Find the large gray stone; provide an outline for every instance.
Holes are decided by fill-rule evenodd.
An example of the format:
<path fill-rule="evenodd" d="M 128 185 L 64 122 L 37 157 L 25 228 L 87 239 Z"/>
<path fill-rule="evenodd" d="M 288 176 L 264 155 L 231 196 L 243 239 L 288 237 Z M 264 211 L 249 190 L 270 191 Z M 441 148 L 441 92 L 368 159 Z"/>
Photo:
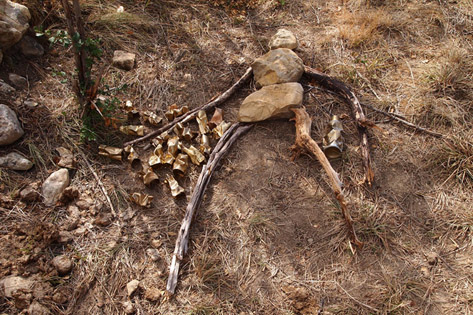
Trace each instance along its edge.
<path fill-rule="evenodd" d="M 42 56 L 44 53 L 44 48 L 32 37 L 25 35 L 19 43 L 18 45 L 22 54 L 27 57 L 31 58 L 38 57 Z"/>
<path fill-rule="evenodd" d="M 280 48 L 296 49 L 298 47 L 298 43 L 297 39 L 294 34 L 290 31 L 285 29 L 279 29 L 276 34 L 272 37 L 269 43 L 269 48 L 272 50 Z"/>
<path fill-rule="evenodd" d="M 25 291 L 31 290 L 34 282 L 28 279 L 16 276 L 10 276 L 5 278 L 0 281 L 1 292 L 3 296 L 8 298 L 12 298 L 14 293 L 20 290 Z"/>
<path fill-rule="evenodd" d="M 134 54 L 119 50 L 115 50 L 117 51 L 114 51 L 114 54 L 112 62 L 113 66 L 128 71 L 134 68 L 136 55 Z"/>
<path fill-rule="evenodd" d="M 290 108 L 299 106 L 302 104 L 303 94 L 303 89 L 300 83 L 285 83 L 266 86 L 246 97 L 241 106 L 239 111 L 238 118 L 239 122 L 255 122 L 273 118 L 288 118 L 294 116 Z"/>
<path fill-rule="evenodd" d="M 7 106 L 3 104 L 0 104 L 0 145 L 7 145 L 12 143 L 19 139 L 24 133 L 24 132 L 19 122 L 15 112 Z"/>
<path fill-rule="evenodd" d="M 6 49 L 12 46 L 19 41 L 27 30 L 29 26 L 28 22 L 31 18 L 30 12 L 27 7 L 13 2 L 8 0 L 0 0 L 0 49 Z"/>
<path fill-rule="evenodd" d="M 300 79 L 304 71 L 303 61 L 291 50 L 286 48 L 278 48 L 280 49 L 271 50 L 267 53 L 253 62 L 252 67 L 255 79 L 258 86 L 264 86 L 281 83 L 296 82 Z"/>
<path fill-rule="evenodd" d="M 5 156 L 0 157 L 0 167 L 3 167 L 19 171 L 25 171 L 30 169 L 33 165 L 33 163 L 29 160 L 21 155 L 15 152 L 11 152 Z"/>
<path fill-rule="evenodd" d="M 63 168 L 51 174 L 45 181 L 42 186 L 42 194 L 44 199 L 44 203 L 49 206 L 54 205 L 59 199 L 62 193 L 69 184 L 69 173 L 67 169 Z"/>

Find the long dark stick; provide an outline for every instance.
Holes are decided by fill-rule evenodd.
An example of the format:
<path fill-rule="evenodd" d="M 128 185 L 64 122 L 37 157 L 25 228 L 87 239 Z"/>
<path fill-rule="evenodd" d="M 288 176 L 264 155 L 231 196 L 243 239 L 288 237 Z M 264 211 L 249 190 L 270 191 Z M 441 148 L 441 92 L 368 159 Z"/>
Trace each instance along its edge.
<path fill-rule="evenodd" d="M 210 156 L 207 164 L 203 166 L 202 170 L 196 184 L 190 201 L 186 209 L 186 213 L 181 225 L 177 239 L 170 268 L 169 276 L 166 288 L 169 294 L 174 294 L 177 285 L 180 263 L 187 252 L 188 246 L 190 226 L 195 212 L 199 206 L 208 184 L 221 158 L 227 153 L 232 145 L 237 139 L 239 137 L 250 129 L 253 125 L 241 125 L 240 123 L 236 123 L 228 130 L 219 141 Z"/>
<path fill-rule="evenodd" d="M 190 111 L 184 115 L 179 117 L 160 128 L 144 136 L 125 143 L 124 142 L 124 147 L 132 145 L 163 133 L 163 132 L 172 128 L 179 122 L 184 123 L 189 121 L 195 118 L 199 110 L 204 110 L 206 111 L 219 105 L 223 103 L 227 100 L 240 88 L 249 80 L 252 74 L 252 69 L 253 68 L 249 67 L 240 79 L 233 85 L 227 90 L 214 100 L 208 103 L 198 107 Z"/>
<path fill-rule="evenodd" d="M 305 66 L 305 75 L 317 81 L 317 83 L 328 89 L 333 91 L 340 95 L 351 107 L 353 113 L 357 124 L 357 128 L 360 135 L 360 146 L 363 164 L 365 172 L 365 179 L 370 186 L 374 179 L 374 173 L 371 166 L 371 159 L 370 155 L 367 131 L 367 127 L 373 124 L 366 118 L 360 103 L 356 96 L 347 85 L 340 81 L 316 70 L 309 67 Z"/>

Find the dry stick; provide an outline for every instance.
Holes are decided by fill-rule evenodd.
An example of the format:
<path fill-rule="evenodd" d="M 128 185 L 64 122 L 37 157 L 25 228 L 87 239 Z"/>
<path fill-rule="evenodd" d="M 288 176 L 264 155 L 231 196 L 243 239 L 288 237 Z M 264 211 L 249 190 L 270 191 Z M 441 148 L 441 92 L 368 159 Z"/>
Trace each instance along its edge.
<path fill-rule="evenodd" d="M 174 294 L 177 285 L 180 263 L 187 252 L 189 236 L 190 226 L 195 212 L 199 206 L 211 177 L 221 159 L 228 151 L 237 138 L 249 130 L 253 125 L 241 125 L 240 123 L 236 123 L 223 135 L 212 152 L 210 156 L 207 164 L 203 166 L 202 170 L 196 184 L 190 201 L 186 209 L 186 213 L 181 226 L 176 242 L 176 244 L 170 268 L 169 276 L 166 288 L 169 294 Z"/>
<path fill-rule="evenodd" d="M 360 145 L 364 169 L 365 169 L 365 179 L 370 186 L 374 179 L 374 173 L 371 166 L 371 159 L 370 155 L 367 131 L 367 127 L 373 127 L 373 123 L 368 120 L 365 116 L 359 100 L 349 87 L 340 81 L 316 70 L 306 66 L 304 68 L 306 75 L 315 80 L 321 85 L 328 89 L 333 91 L 342 96 L 351 107 L 357 124 L 357 128 L 360 135 Z"/>
<path fill-rule="evenodd" d="M 339 203 L 345 220 L 350 233 L 351 240 L 357 247 L 361 248 L 363 244 L 357 237 L 353 225 L 353 221 L 349 212 L 341 186 L 342 184 L 337 173 L 332 167 L 326 156 L 314 140 L 311 138 L 310 133 L 312 121 L 305 108 L 296 108 L 291 109 L 295 114 L 296 140 L 294 145 L 292 148 L 294 152 L 293 158 L 297 157 L 303 149 L 305 149 L 314 155 L 319 161 L 326 172 L 329 178 L 330 185 Z"/>
<path fill-rule="evenodd" d="M 198 107 L 190 111 L 184 115 L 177 118 L 171 122 L 160 128 L 140 138 L 135 139 L 131 141 L 124 143 L 124 147 L 132 145 L 158 135 L 169 129 L 173 128 L 178 122 L 185 123 L 195 118 L 197 114 L 201 109 L 206 111 L 223 103 L 227 100 L 239 89 L 249 80 L 252 74 L 252 69 L 250 66 L 243 75 L 238 81 L 222 94 L 212 101 L 204 105 Z"/>
<path fill-rule="evenodd" d="M 361 103 L 361 105 L 367 107 L 376 112 L 380 113 L 397 121 L 418 131 L 423 132 L 432 136 L 439 138 L 443 138 L 444 136 L 445 135 L 430 130 L 416 125 L 405 120 L 395 115 L 377 108 L 368 104 Z"/>

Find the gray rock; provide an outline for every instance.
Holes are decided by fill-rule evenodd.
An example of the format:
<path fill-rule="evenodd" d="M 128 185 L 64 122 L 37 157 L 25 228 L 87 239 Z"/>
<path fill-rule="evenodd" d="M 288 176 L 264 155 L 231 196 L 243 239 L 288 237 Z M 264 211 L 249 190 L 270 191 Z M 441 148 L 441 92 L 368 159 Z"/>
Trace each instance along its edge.
<path fill-rule="evenodd" d="M 37 301 L 33 301 L 30 305 L 28 309 L 28 314 L 33 315 L 46 315 L 51 314 L 51 313 L 48 308 L 47 308 L 41 304 Z"/>
<path fill-rule="evenodd" d="M 12 94 L 17 90 L 11 86 L 0 79 L 0 95 L 3 94 Z"/>
<path fill-rule="evenodd" d="M 10 73 L 9 76 L 9 80 L 15 87 L 20 88 L 26 87 L 28 83 L 26 78 L 13 73 Z"/>
<path fill-rule="evenodd" d="M 30 108 L 35 108 L 39 105 L 38 102 L 36 102 L 31 100 L 27 100 L 23 102 L 24 105 Z"/>
<path fill-rule="evenodd" d="M 45 181 L 42 186 L 42 194 L 44 199 L 44 203 L 49 206 L 54 205 L 59 199 L 62 193 L 69 184 L 69 173 L 67 169 L 63 168 L 51 174 Z"/>
<path fill-rule="evenodd" d="M 20 4 L 18 4 L 8 0 L 0 0 L 0 49 L 6 49 L 12 46 L 19 41 L 27 30 L 29 26 L 28 22 L 31 18 L 28 8 Z"/>
<path fill-rule="evenodd" d="M 126 70 L 128 71 L 134 68 L 136 56 L 135 54 L 119 50 L 115 50 L 114 53 L 112 64 L 116 67 L 120 69 Z"/>
<path fill-rule="evenodd" d="M 54 257 L 54 258 L 51 262 L 51 263 L 56 269 L 61 276 L 66 275 L 71 272 L 73 265 L 71 259 L 65 255 L 61 255 Z"/>
<path fill-rule="evenodd" d="M 21 52 L 24 56 L 32 58 L 35 57 L 39 57 L 43 55 L 44 53 L 44 48 L 33 38 L 29 36 L 24 36 L 20 42 L 18 44 Z"/>
<path fill-rule="evenodd" d="M 298 47 L 298 43 L 297 39 L 294 34 L 290 31 L 285 29 L 279 29 L 275 35 L 271 38 L 269 44 L 269 48 L 272 50 L 280 48 L 296 49 Z"/>
<path fill-rule="evenodd" d="M 261 121 L 272 118 L 288 118 L 294 116 L 290 108 L 302 105 L 303 93 L 303 87 L 298 83 L 285 83 L 266 86 L 246 97 L 241 106 L 239 111 L 238 118 L 239 122 L 252 122 Z"/>
<path fill-rule="evenodd" d="M 33 165 L 33 163 L 29 160 L 21 155 L 15 152 L 11 152 L 5 156 L 0 157 L 0 167 L 4 167 L 10 169 L 20 171 L 25 171 L 30 169 Z"/>
<path fill-rule="evenodd" d="M 6 145 L 10 144 L 14 142 L 23 136 L 24 132 L 18 120 L 16 113 L 11 109 L 7 106 L 3 104 L 0 104 L 0 145 Z"/>
<path fill-rule="evenodd" d="M 272 50 L 254 61 L 252 65 L 253 73 L 258 86 L 264 86 L 281 83 L 296 82 L 300 79 L 304 71 L 303 61 L 291 50 L 286 48 L 281 48 Z"/>
<path fill-rule="evenodd" d="M 140 282 L 139 280 L 135 279 L 127 283 L 127 293 L 130 298 L 137 289 L 138 289 Z"/>
<path fill-rule="evenodd" d="M 16 292 L 20 290 L 24 291 L 28 291 L 31 290 L 34 282 L 31 280 L 22 277 L 14 276 L 10 276 L 5 278 L 0 281 L 0 287 L 2 291 L 2 295 L 8 298 L 12 298 L 15 293 Z"/>

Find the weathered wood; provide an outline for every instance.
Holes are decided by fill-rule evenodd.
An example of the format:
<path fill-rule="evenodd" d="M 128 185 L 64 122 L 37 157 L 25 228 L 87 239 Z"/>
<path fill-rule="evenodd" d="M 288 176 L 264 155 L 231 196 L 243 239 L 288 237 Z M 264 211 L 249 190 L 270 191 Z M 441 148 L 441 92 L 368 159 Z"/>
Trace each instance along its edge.
<path fill-rule="evenodd" d="M 321 164 L 328 176 L 330 185 L 339 203 L 350 234 L 351 240 L 357 247 L 361 248 L 364 244 L 358 240 L 353 224 L 353 222 L 346 203 L 342 188 L 342 184 L 336 171 L 332 167 L 326 156 L 317 144 L 311 137 L 310 134 L 312 121 L 305 108 L 294 108 L 290 109 L 295 113 L 295 117 L 296 137 L 295 143 L 292 148 L 294 152 L 293 158 L 297 157 L 301 152 L 303 150 L 307 150 L 315 156 Z"/>
<path fill-rule="evenodd" d="M 177 285 L 180 263 L 184 257 L 188 250 L 189 232 L 193 217 L 201 202 L 203 196 L 213 174 L 219 162 L 224 155 L 227 154 L 231 146 L 240 136 L 248 131 L 253 125 L 243 125 L 239 123 L 236 123 L 228 129 L 219 141 L 209 157 L 208 163 L 204 165 L 192 194 L 191 199 L 187 206 L 185 215 L 178 234 L 170 268 L 169 276 L 166 288 L 169 294 L 174 294 Z"/>
<path fill-rule="evenodd" d="M 360 136 L 360 146 L 364 170 L 365 170 L 365 180 L 370 186 L 374 179 L 374 173 L 371 166 L 371 161 L 368 138 L 367 131 L 367 127 L 373 126 L 373 123 L 366 118 L 360 103 L 356 96 L 347 85 L 340 81 L 316 70 L 309 67 L 305 66 L 304 70 L 304 74 L 315 81 L 322 86 L 338 94 L 350 105 L 357 124 L 357 128 Z"/>
<path fill-rule="evenodd" d="M 182 116 L 178 117 L 164 126 L 144 136 L 125 143 L 124 142 L 124 147 L 135 144 L 142 141 L 146 140 L 152 137 L 157 136 L 166 131 L 174 127 L 178 122 L 184 123 L 194 119 L 199 111 L 202 110 L 208 111 L 210 109 L 220 105 L 226 101 L 251 78 L 253 68 L 249 67 L 240 79 L 227 90 L 215 99 L 208 103 L 191 110 L 187 113 Z"/>

